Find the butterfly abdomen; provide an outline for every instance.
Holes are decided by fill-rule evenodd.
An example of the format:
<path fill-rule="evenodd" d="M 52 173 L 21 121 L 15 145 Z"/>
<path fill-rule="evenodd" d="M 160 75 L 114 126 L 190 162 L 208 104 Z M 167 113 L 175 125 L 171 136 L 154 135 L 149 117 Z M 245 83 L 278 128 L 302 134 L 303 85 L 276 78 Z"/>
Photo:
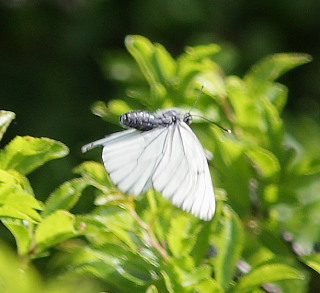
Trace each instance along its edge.
<path fill-rule="evenodd" d="M 120 121 L 123 125 L 128 127 L 138 129 L 136 130 L 146 131 L 161 127 L 166 127 L 175 123 L 179 119 L 176 112 L 171 110 L 171 111 L 153 113 L 146 111 L 139 110 L 137 111 L 132 111 L 124 114 L 120 116 Z"/>

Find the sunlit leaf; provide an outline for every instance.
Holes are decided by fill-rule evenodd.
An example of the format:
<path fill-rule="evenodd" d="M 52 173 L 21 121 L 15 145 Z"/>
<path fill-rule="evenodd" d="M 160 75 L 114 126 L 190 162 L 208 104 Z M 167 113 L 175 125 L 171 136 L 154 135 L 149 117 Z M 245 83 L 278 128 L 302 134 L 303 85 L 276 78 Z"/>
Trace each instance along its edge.
<path fill-rule="evenodd" d="M 157 286 L 152 285 L 150 286 L 149 286 L 145 292 L 146 293 L 158 293 L 159 292 L 156 287 Z"/>
<path fill-rule="evenodd" d="M 51 194 L 45 203 L 44 209 L 41 216 L 45 217 L 55 211 L 60 209 L 69 210 L 76 204 L 82 192 L 88 185 L 87 181 L 80 179 L 75 179 L 68 181 L 63 184 Z"/>
<path fill-rule="evenodd" d="M 31 172 L 35 169 L 39 167 L 48 161 L 58 158 L 60 158 L 68 154 L 68 149 L 65 145 L 60 142 L 47 138 L 36 138 L 28 136 L 22 137 L 17 135 L 0 153 L 0 168 L 7 170 L 10 169 L 14 169 L 25 175 Z"/>
<path fill-rule="evenodd" d="M 97 188 L 106 191 L 113 186 L 107 173 L 103 165 L 99 163 L 90 161 L 87 161 L 78 166 L 74 169 L 74 172 L 80 174 L 84 179 Z"/>
<path fill-rule="evenodd" d="M 189 217 L 180 216 L 179 218 L 172 218 L 171 225 L 167 237 L 168 245 L 173 255 L 179 257 L 186 255 L 189 255 L 195 243 L 197 233 L 196 226 L 190 221 Z"/>
<path fill-rule="evenodd" d="M 296 269 L 284 264 L 265 264 L 253 269 L 251 272 L 241 278 L 239 282 L 234 291 L 236 293 L 242 293 L 249 292 L 254 289 L 257 288 L 263 284 L 268 282 L 272 282 L 284 280 L 302 280 L 304 277 L 302 273 Z"/>
<path fill-rule="evenodd" d="M 137 35 L 130 35 L 126 37 L 125 42 L 127 49 L 135 59 L 139 66 L 146 79 L 149 83 L 155 99 L 157 97 L 161 97 L 167 92 L 163 84 L 161 84 L 161 77 L 159 76 L 155 67 L 154 60 L 155 47 L 149 40 L 144 37 Z"/>
<path fill-rule="evenodd" d="M 74 227 L 74 215 L 66 211 L 61 210 L 57 210 L 45 218 L 38 226 L 35 232 L 35 240 L 37 244 L 37 248 L 40 252 L 44 249 L 52 246 L 63 241 L 76 236 L 76 231 Z"/>
<path fill-rule="evenodd" d="M 222 231 L 219 237 L 218 255 L 216 260 L 215 267 L 215 273 L 216 279 L 219 285 L 226 290 L 228 289 L 233 278 L 237 262 L 238 262 L 240 257 L 243 245 L 244 239 L 241 223 L 237 215 L 230 210 L 226 209 L 224 212 L 225 216 L 222 220 Z"/>
<path fill-rule="evenodd" d="M 166 49 L 160 44 L 155 44 L 154 50 L 153 65 L 153 66 L 157 73 L 157 75 L 162 83 L 165 84 L 170 85 L 170 83 L 174 81 L 176 70 L 176 66 L 175 61 Z"/>
<path fill-rule="evenodd" d="M 316 253 L 318 254 L 315 254 L 307 256 L 301 256 L 300 259 L 307 265 L 313 269 L 320 274 L 320 253 Z"/>
<path fill-rule="evenodd" d="M 254 66 L 251 69 L 245 76 L 244 79 L 247 84 L 249 89 L 253 92 L 258 93 L 265 87 L 265 83 L 271 82 L 276 80 L 282 75 L 288 71 L 300 65 L 307 63 L 311 61 L 311 56 L 306 54 L 288 53 L 281 54 L 276 54 L 269 56 L 265 58 Z"/>
<path fill-rule="evenodd" d="M 42 287 L 43 285 L 42 281 L 40 277 L 34 269 L 30 266 L 26 266 L 22 264 L 21 259 L 18 259 L 11 250 L 9 250 L 1 241 L 0 246 L 0 260 L 1 258 L 0 267 L 0 292 L 7 293 L 12 293 L 16 292 L 25 293 L 33 293 L 44 292 Z"/>
<path fill-rule="evenodd" d="M 8 111 L 0 110 L 0 142 L 2 138 L 7 129 L 11 122 L 15 117 L 15 113 Z"/>
<path fill-rule="evenodd" d="M 29 181 L 27 178 L 18 172 L 14 170 L 1 170 L 0 168 L 0 197 L 2 193 L 3 194 L 14 192 L 24 192 L 29 194 L 34 195 L 34 193 Z"/>
<path fill-rule="evenodd" d="M 276 157 L 270 152 L 265 149 L 261 148 L 256 148 L 254 149 L 250 149 L 246 151 L 247 156 L 249 157 L 252 162 L 253 165 L 256 169 L 258 174 L 262 177 L 266 178 L 270 178 L 276 176 L 280 170 L 280 164 Z"/>
<path fill-rule="evenodd" d="M 22 220 L 26 220 L 34 223 L 40 221 L 41 219 L 40 215 L 33 209 L 28 207 L 23 206 L 19 207 L 15 206 L 15 207 L 8 205 L 3 205 L 1 206 L 0 207 L 0 218 L 10 218 Z"/>
<path fill-rule="evenodd" d="M 30 222 L 17 220 L 7 219 L 3 219 L 2 221 L 4 225 L 8 228 L 13 235 L 15 239 L 17 246 L 19 255 L 26 255 L 29 251 L 30 247 L 32 243 L 32 225 Z"/>

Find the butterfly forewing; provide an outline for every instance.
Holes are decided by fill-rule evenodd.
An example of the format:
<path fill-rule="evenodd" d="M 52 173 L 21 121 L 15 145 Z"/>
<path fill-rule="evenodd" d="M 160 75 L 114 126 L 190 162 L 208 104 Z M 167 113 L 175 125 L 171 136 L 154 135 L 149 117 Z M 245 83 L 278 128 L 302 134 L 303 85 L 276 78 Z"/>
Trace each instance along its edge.
<path fill-rule="evenodd" d="M 167 111 L 161 111 L 149 116 L 147 111 L 130 112 L 124 117 L 138 119 L 142 112 L 145 120 L 149 123 L 156 121 L 155 127 L 147 131 L 132 129 L 113 134 L 105 138 L 84 146 L 81 150 L 86 151 L 98 145 L 103 145 L 103 161 L 112 181 L 122 192 L 134 195 L 138 195 L 147 191 L 152 187 L 178 207 L 204 220 L 209 220 L 213 217 L 215 210 L 215 198 L 210 174 L 204 151 L 199 141 L 188 125 L 183 121 L 181 113 L 176 113 L 175 108 Z M 140 120 L 134 120 L 137 124 Z"/>
<path fill-rule="evenodd" d="M 133 137 L 130 132 L 127 139 L 127 133 L 122 138 L 124 142 L 118 140 L 114 143 L 111 141 L 104 145 L 103 152 L 103 160 L 105 167 L 109 173 L 112 180 L 122 192 L 137 195 L 147 191 L 152 187 L 151 178 L 156 162 L 162 152 L 158 145 L 162 145 L 165 135 L 165 129 L 156 129 L 151 132 L 145 132 L 135 131 Z"/>

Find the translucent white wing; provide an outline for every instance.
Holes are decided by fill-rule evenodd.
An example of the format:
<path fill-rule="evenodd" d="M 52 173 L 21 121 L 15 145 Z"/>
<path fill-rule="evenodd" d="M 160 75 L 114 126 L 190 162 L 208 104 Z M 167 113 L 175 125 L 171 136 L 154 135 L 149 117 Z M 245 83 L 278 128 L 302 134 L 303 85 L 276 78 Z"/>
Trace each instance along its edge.
<path fill-rule="evenodd" d="M 102 156 L 105 167 L 109 174 L 112 181 L 122 192 L 134 195 L 138 195 L 147 191 L 152 187 L 173 203 L 180 208 L 204 220 L 209 220 L 213 217 L 215 210 L 215 201 L 213 188 L 208 166 L 203 148 L 195 135 L 186 123 L 179 122 L 170 126 L 142 132 L 135 129 L 131 129 L 116 133 L 104 138 L 86 145 L 82 149 L 83 152 L 100 145 L 104 146 Z"/>
<path fill-rule="evenodd" d="M 84 146 L 81 150 L 86 151 L 99 145 L 103 145 L 103 151 L 102 156 L 105 167 L 109 174 L 112 181 L 122 192 L 134 195 L 138 195 L 152 188 L 151 178 L 156 166 L 157 160 L 162 157 L 162 148 L 165 143 L 167 132 L 167 128 L 159 128 L 143 132 L 133 129 L 131 129 L 116 133 L 92 143 Z"/>
<path fill-rule="evenodd" d="M 188 125 L 182 121 L 176 124 L 168 127 L 168 131 L 167 138 L 163 147 L 163 157 L 157 164 L 155 171 L 152 176 L 152 181 L 154 189 L 161 193 L 165 197 L 172 201 L 175 205 L 192 214 L 204 220 L 209 220 L 213 217 L 215 210 L 215 200 L 211 177 L 204 151 L 199 141 Z"/>

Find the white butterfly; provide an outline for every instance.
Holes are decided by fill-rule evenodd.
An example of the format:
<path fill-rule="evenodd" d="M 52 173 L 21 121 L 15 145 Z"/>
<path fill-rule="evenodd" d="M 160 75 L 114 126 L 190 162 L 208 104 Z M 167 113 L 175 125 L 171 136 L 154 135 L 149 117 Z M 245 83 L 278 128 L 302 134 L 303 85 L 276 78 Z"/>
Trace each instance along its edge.
<path fill-rule="evenodd" d="M 141 194 L 153 188 L 178 207 L 206 221 L 211 220 L 215 212 L 215 197 L 211 178 L 204 150 L 199 141 L 188 125 L 193 121 L 190 113 L 183 114 L 179 109 L 167 109 L 152 113 L 145 111 L 133 111 L 120 116 L 120 122 L 131 129 L 119 132 L 88 144 L 82 147 L 82 153 L 97 146 L 103 146 L 103 152 L 102 156 L 105 167 L 115 185 L 124 193 L 135 195 Z"/>

